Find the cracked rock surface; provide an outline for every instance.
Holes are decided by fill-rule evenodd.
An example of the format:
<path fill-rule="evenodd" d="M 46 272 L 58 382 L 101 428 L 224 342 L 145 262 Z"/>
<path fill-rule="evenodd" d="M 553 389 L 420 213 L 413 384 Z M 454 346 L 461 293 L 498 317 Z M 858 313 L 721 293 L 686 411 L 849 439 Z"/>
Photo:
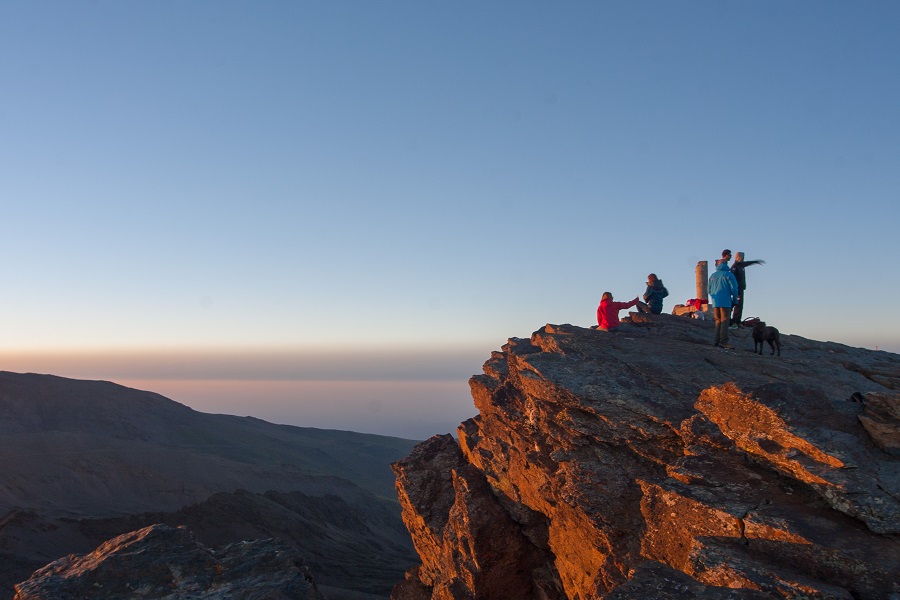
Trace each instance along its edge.
<path fill-rule="evenodd" d="M 900 356 L 782 334 L 783 356 L 756 355 L 747 329 L 732 333 L 733 351 L 712 347 L 712 324 L 668 315 L 632 315 L 630 324 L 612 333 L 565 325 L 545 325 L 528 339 L 511 338 L 469 382 L 479 415 L 459 425 L 458 439 L 436 435 L 394 465 L 404 519 L 422 563 L 394 588 L 395 600 L 477 598 L 481 599 L 698 598 L 893 598 L 900 588 Z"/>

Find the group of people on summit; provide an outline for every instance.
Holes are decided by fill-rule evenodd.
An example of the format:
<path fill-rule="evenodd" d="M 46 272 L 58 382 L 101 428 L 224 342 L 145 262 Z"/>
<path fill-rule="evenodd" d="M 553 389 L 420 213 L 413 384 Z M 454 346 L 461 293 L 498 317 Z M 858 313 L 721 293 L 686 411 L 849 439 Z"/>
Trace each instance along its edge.
<path fill-rule="evenodd" d="M 734 254 L 735 262 L 729 266 L 733 255 L 729 249 L 724 249 L 721 259 L 717 259 L 715 269 L 708 282 L 709 301 L 714 310 L 715 326 L 715 337 L 714 346 L 722 348 L 732 348 L 728 345 L 729 330 L 741 327 L 746 286 L 745 268 L 757 264 L 765 264 L 765 260 L 756 260 L 746 261 L 743 251 Z M 652 273 L 648 277 L 646 290 L 643 295 L 644 303 L 637 297 L 627 302 L 616 302 L 610 292 L 604 292 L 597 310 L 598 330 L 613 331 L 621 324 L 618 315 L 619 311 L 637 306 L 642 313 L 661 314 L 663 306 L 663 299 L 668 296 L 668 291 L 656 274 Z"/>

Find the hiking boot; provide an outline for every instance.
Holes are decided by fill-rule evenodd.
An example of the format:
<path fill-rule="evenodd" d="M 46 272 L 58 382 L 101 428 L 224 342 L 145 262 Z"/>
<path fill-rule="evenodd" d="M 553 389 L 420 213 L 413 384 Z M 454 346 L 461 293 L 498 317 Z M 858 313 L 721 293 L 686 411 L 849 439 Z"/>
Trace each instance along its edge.
<path fill-rule="evenodd" d="M 732 349 L 734 348 L 730 345 L 726 343 L 724 344 L 719 345 L 720 348 L 725 349 Z"/>

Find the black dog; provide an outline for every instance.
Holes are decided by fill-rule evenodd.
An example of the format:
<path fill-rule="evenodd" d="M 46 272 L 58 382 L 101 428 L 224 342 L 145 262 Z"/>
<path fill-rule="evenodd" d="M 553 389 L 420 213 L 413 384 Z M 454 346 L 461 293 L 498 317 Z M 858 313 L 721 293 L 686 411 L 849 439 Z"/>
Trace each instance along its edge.
<path fill-rule="evenodd" d="M 759 321 L 753 326 L 752 335 L 754 342 L 754 352 L 761 355 L 763 352 L 764 341 L 768 343 L 772 350 L 771 354 L 775 355 L 777 346 L 777 354 L 780 356 L 781 347 L 779 331 L 774 327 L 767 326 L 764 321 Z"/>

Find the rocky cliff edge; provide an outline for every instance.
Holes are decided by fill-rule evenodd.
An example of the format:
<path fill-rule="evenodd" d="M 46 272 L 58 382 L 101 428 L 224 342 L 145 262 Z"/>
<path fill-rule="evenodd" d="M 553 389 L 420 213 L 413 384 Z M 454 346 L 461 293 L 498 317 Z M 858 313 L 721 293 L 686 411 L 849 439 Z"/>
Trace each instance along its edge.
<path fill-rule="evenodd" d="M 527 339 L 512 338 L 484 364 L 484 373 L 469 380 L 478 415 L 458 427 L 458 442 L 448 435 L 432 437 L 394 466 L 404 519 L 422 562 L 393 591 L 394 600 L 439 599 L 740 598 L 900 598 L 900 356 L 784 335 L 782 356 L 756 355 L 747 329 L 732 335 L 733 351 L 713 348 L 711 324 L 669 315 L 632 315 L 632 324 L 613 334 L 569 325 L 546 325 Z"/>

